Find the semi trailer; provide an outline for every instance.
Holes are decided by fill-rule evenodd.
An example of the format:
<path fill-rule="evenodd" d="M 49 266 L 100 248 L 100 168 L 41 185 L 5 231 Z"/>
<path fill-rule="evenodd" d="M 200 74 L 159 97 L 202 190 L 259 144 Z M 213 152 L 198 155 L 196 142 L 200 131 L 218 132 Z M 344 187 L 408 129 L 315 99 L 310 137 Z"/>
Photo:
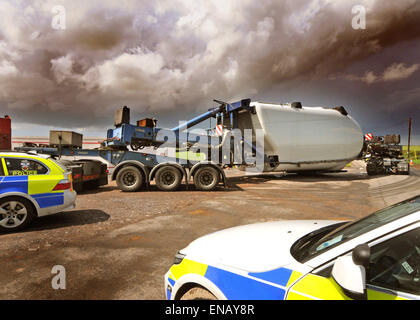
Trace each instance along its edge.
<path fill-rule="evenodd" d="M 95 150 L 47 148 L 31 148 L 35 152 L 69 155 L 73 157 L 98 158 L 107 163 L 111 179 L 116 181 L 119 188 L 123 191 L 136 191 L 149 186 L 153 180 L 159 189 L 169 191 L 178 189 L 184 179 L 187 188 L 191 179 L 197 189 L 207 191 L 212 190 L 221 182 L 226 185 L 225 168 L 236 166 L 243 170 L 256 169 L 260 172 L 284 171 L 289 172 L 338 172 L 348 163 L 362 156 L 363 134 L 357 122 L 351 118 L 342 106 L 333 108 L 319 107 L 305 107 L 299 102 L 285 104 L 258 102 L 252 102 L 249 98 L 231 103 L 213 100 L 220 105 L 204 113 L 171 129 L 158 128 L 156 119 L 150 118 L 141 119 L 134 124 L 130 124 L 130 109 L 125 106 L 115 112 L 114 128 L 107 130 L 107 136 L 100 149 Z M 215 118 L 215 128 L 198 133 L 189 129 L 211 118 Z M 204 158 L 185 159 L 179 156 L 180 152 L 192 151 L 204 154 Z M 162 148 L 168 148 L 174 151 L 171 156 L 159 153 Z M 147 151 L 150 147 L 155 152 Z"/>
<path fill-rule="evenodd" d="M 60 163 L 70 170 L 72 173 L 73 185 L 75 192 L 81 192 L 86 190 L 90 190 L 98 188 L 100 186 L 108 184 L 108 173 L 107 164 L 99 160 L 93 159 L 67 160 L 72 156 L 64 156 L 57 160 Z"/>
<path fill-rule="evenodd" d="M 22 147 L 15 148 L 15 151 L 35 152 L 39 153 L 48 154 L 54 157 L 60 163 L 72 172 L 73 185 L 75 192 L 81 192 L 85 190 L 94 189 L 100 186 L 108 184 L 108 171 L 106 162 L 100 160 L 101 158 L 88 159 L 83 157 L 74 157 L 75 152 L 80 151 L 83 153 L 82 145 L 83 135 L 70 131 L 60 131 L 50 130 L 49 145 L 24 142 Z"/>

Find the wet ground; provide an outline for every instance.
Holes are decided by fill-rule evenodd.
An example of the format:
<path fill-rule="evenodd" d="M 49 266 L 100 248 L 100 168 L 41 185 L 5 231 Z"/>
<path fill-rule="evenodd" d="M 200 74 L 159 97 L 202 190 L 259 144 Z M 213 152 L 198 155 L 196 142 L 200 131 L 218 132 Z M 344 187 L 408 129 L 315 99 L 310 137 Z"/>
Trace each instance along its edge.
<path fill-rule="evenodd" d="M 164 299 L 163 276 L 170 266 L 177 251 L 199 236 L 228 227 L 257 222 L 285 219 L 323 219 L 350 220 L 364 216 L 375 210 L 420 193 L 420 170 L 414 168 L 410 176 L 393 176 L 371 177 L 366 175 L 363 163 L 354 162 L 346 173 L 325 174 L 313 176 L 284 175 L 280 174 L 248 175 L 236 170 L 227 170 L 228 188 L 221 187 L 212 192 L 199 192 L 192 187 L 174 192 L 162 192 L 153 186 L 147 191 L 124 193 L 118 190 L 114 182 L 104 187 L 78 195 L 76 210 L 38 219 L 27 231 L 13 234 L 0 234 L 0 299 Z M 65 266 L 67 282 L 65 290 L 53 290 L 51 284 L 52 277 L 51 270 L 54 265 Z"/>

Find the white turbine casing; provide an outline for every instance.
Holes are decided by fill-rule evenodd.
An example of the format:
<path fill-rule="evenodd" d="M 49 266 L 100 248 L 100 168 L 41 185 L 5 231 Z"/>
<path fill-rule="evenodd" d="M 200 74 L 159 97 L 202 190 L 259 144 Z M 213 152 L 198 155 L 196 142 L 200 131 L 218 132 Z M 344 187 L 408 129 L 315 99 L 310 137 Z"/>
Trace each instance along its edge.
<path fill-rule="evenodd" d="M 348 115 L 344 115 L 337 110 L 320 107 L 309 107 L 295 108 L 288 104 L 277 104 L 254 102 L 250 105 L 255 107 L 256 114 L 247 113 L 252 117 L 243 121 L 239 120 L 239 128 L 244 129 L 250 125 L 255 129 L 262 129 L 264 133 L 264 153 L 268 156 L 278 156 L 279 165 L 275 168 L 266 165 L 264 171 L 294 171 L 317 170 L 340 170 L 349 162 L 357 158 L 363 148 L 363 132 L 357 123 Z M 239 117 L 246 117 L 245 113 Z"/>

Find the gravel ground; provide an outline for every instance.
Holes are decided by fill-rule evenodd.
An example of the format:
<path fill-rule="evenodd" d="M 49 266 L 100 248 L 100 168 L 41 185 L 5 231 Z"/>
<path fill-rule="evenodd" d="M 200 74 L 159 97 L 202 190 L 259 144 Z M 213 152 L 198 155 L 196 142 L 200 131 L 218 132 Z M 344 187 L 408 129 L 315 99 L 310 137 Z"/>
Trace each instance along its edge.
<path fill-rule="evenodd" d="M 418 170 L 414 169 L 411 176 L 367 177 L 363 162 L 355 161 L 346 173 L 326 174 L 312 176 L 284 175 L 280 174 L 248 175 L 236 170 L 228 170 L 228 188 L 221 187 L 212 192 L 198 192 L 192 187 L 174 192 L 162 192 L 152 185 L 150 190 L 133 193 L 124 193 L 118 190 L 114 182 L 97 190 L 78 195 L 76 210 L 38 219 L 27 231 L 13 234 L 0 234 L 0 259 L 4 272 L 0 273 L 0 299 L 164 299 L 163 275 L 169 269 L 175 253 L 197 237 L 225 228 L 249 223 L 283 219 L 325 219 L 350 220 L 364 216 L 375 210 L 420 193 Z M 66 269 L 67 282 L 65 290 L 54 290 L 51 286 L 51 270 L 54 265 L 63 265 Z"/>

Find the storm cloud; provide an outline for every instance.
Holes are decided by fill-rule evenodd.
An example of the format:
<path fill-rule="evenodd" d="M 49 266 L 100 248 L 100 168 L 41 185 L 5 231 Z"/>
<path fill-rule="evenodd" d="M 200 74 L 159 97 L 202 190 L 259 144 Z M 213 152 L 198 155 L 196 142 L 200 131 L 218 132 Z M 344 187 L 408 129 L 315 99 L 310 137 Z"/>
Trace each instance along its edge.
<path fill-rule="evenodd" d="M 380 113 L 385 124 L 395 118 L 395 113 L 403 111 L 413 117 L 419 117 L 419 75 L 420 1 L 411 0 L 391 1 L 360 0 L 356 1 L 317 0 L 307 1 L 234 0 L 226 1 L 193 0 L 155 1 L 101 0 L 73 1 L 48 0 L 44 1 L 0 1 L 0 108 L 21 123 L 72 127 L 100 127 L 109 124 L 114 110 L 121 105 L 128 105 L 136 114 L 164 115 L 178 121 L 211 105 L 213 97 L 229 101 L 249 97 L 263 100 L 267 98 L 282 102 L 292 84 L 302 88 L 294 100 L 304 99 L 305 105 L 314 105 L 311 101 L 330 103 L 331 97 L 323 99 L 322 93 L 309 94 L 321 85 L 337 90 L 336 104 L 352 103 L 359 116 L 366 112 L 366 120 L 375 113 Z M 367 10 L 366 30 L 352 29 L 353 5 L 363 5 Z M 56 14 L 51 9 L 60 4 L 65 10 L 65 29 L 54 29 L 51 24 Z M 351 87 L 350 91 L 369 96 L 362 100 L 346 99 L 345 87 Z"/>

